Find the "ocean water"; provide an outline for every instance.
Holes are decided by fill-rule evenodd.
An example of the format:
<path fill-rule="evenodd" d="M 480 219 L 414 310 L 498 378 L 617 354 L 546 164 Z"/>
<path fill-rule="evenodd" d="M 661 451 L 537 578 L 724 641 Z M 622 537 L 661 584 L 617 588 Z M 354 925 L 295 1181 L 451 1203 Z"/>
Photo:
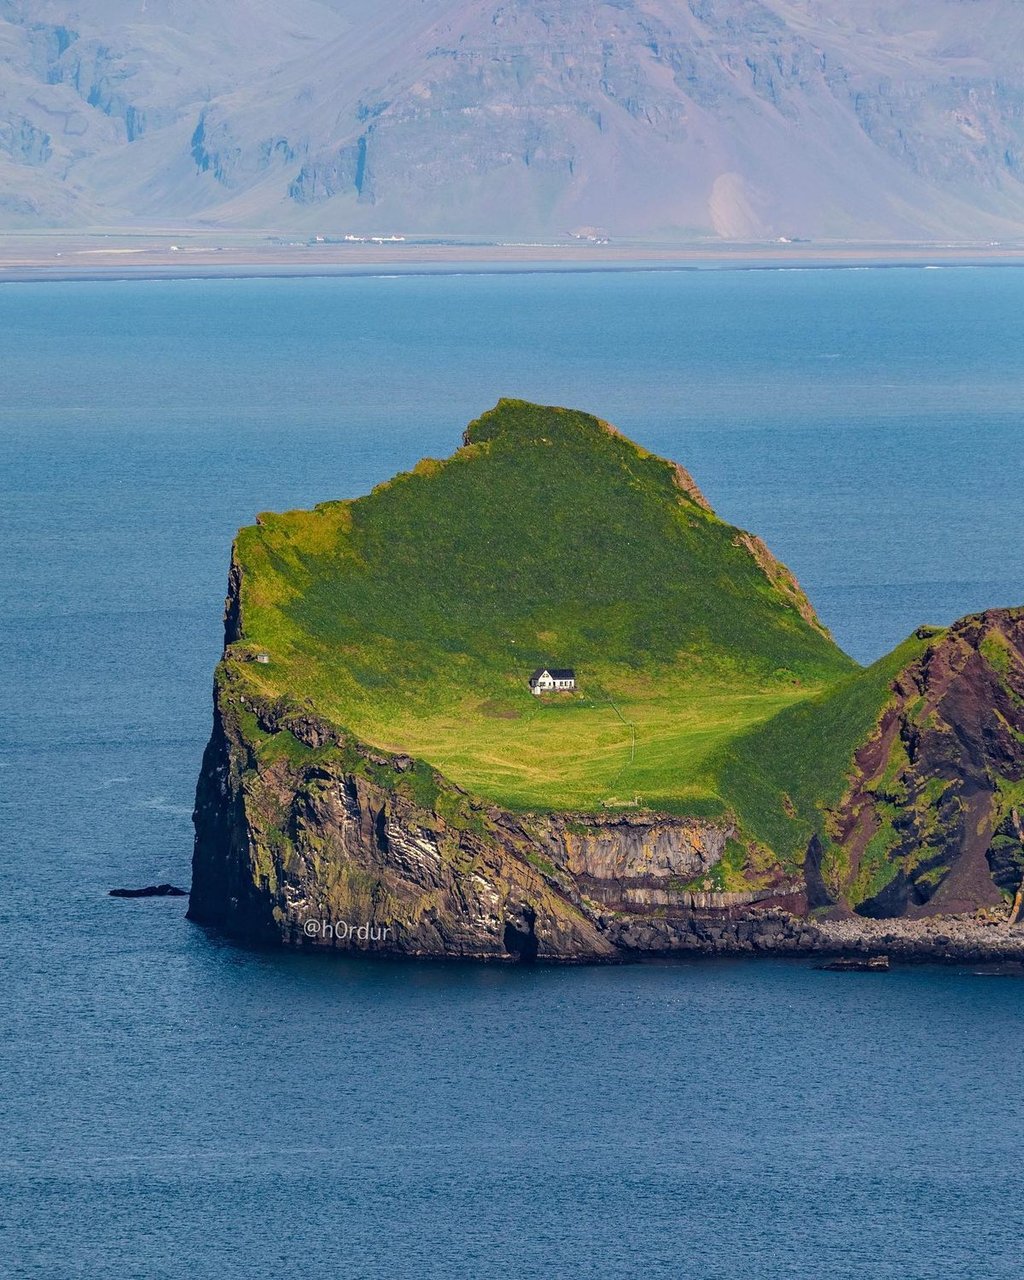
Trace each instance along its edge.
<path fill-rule="evenodd" d="M 588 408 L 690 469 L 722 516 L 760 533 L 795 571 L 843 646 L 868 662 L 917 625 L 1024 600 L 1021 493 L 1024 476 L 1024 270 L 735 271 L 243 281 L 7 284 L 0 287 L 0 658 L 4 692 L 0 755 L 0 824 L 6 872 L 0 897 L 0 1274 L 23 1277 L 467 1277 L 837 1278 L 1018 1277 L 1024 1213 L 1019 1182 L 1022 986 L 957 970 L 915 969 L 883 976 L 823 974 L 799 962 L 697 962 L 572 970 L 373 963 L 248 951 L 187 924 L 184 900 L 115 901 L 110 886 L 189 880 L 191 793 L 207 733 L 230 536 L 258 512 L 357 494 L 423 456 L 450 453 L 467 421 L 505 394 Z"/>

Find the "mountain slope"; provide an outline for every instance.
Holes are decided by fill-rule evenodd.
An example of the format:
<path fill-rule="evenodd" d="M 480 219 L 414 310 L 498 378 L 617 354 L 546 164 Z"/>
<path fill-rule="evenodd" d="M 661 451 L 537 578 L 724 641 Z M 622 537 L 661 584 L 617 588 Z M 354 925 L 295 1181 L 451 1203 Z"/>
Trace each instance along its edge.
<path fill-rule="evenodd" d="M 1024 225 L 1024 80 L 1015 53 L 1024 37 L 1024 17 L 1014 0 L 919 0 L 895 7 L 876 0 L 513 0 L 397 0 L 382 10 L 364 0 L 234 0 L 221 7 L 115 0 L 82 11 L 65 0 L 0 3 L 0 85 L 7 112 L 0 134 L 1 216 L 8 225 L 42 222 L 200 219 L 226 225 L 520 235 L 598 226 L 615 235 L 979 239 L 1019 236 Z"/>

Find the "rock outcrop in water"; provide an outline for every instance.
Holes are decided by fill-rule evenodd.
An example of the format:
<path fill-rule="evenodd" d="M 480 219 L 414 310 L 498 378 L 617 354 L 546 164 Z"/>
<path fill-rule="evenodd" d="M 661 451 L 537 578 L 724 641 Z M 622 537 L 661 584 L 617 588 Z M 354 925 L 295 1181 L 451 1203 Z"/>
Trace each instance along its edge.
<path fill-rule="evenodd" d="M 495 556 L 506 538 L 527 558 L 522 532 L 552 519 L 534 487 L 529 458 L 537 450 L 541 477 L 554 444 L 579 463 L 608 503 L 591 508 L 602 521 L 624 501 L 633 515 L 635 576 L 642 576 L 642 517 L 649 498 L 667 563 L 678 526 L 700 578 L 678 598 L 681 610 L 723 572 L 749 574 L 736 549 L 746 548 L 763 576 L 741 577 L 765 626 L 777 618 L 813 671 L 837 652 L 788 572 L 696 502 L 671 469 L 588 417 L 508 401 L 474 425 L 452 463 L 430 463 L 357 503 L 319 508 L 311 530 L 307 513 L 272 518 L 241 541 L 233 559 L 226 612 L 226 651 L 215 681 L 214 727 L 197 786 L 191 918 L 247 940 L 405 955 L 582 962 L 681 952 L 886 953 L 898 958 L 1021 958 L 1024 935 L 1007 934 L 1006 920 L 1020 911 L 1024 836 L 1024 610 L 992 610 L 945 628 L 923 628 L 892 656 L 862 673 L 840 660 L 828 684 L 687 765 L 681 756 L 672 810 L 619 801 L 589 811 L 513 806 L 482 798 L 409 752 L 372 746 L 316 703 L 335 698 L 310 662 L 318 651 L 330 682 L 348 660 L 372 689 L 401 679 L 396 666 L 373 669 L 353 630 L 316 652 L 313 642 L 337 611 L 349 628 L 352 593 L 365 590 L 363 608 L 388 608 L 385 560 L 408 566 L 402 618 L 467 619 L 462 671 L 471 688 L 487 660 L 463 593 L 476 587 L 460 569 L 454 501 L 462 486 L 482 503 L 492 474 L 501 478 L 505 517 L 496 527 Z M 422 600 L 414 598 L 414 578 L 427 562 L 422 520 L 445 521 L 447 584 L 426 580 Z M 606 609 L 601 567 L 594 560 L 571 607 L 597 599 L 579 634 L 593 637 Z M 736 687 L 762 697 L 762 677 L 744 687 L 757 653 L 733 650 Z M 307 601 L 313 631 L 296 630 L 293 663 L 283 660 L 299 601 Z M 521 589 L 536 626 L 538 572 L 524 565 Z M 629 679 L 671 679 L 660 658 L 645 675 L 636 650 Z M 511 629 L 520 599 L 509 582 L 498 611 Z M 571 612 L 565 584 L 554 592 L 548 624 Z M 433 489 L 457 459 L 458 469 L 443 508 Z M 277 655 L 269 668 L 254 661 L 272 633 Z M 475 552 L 484 534 L 478 517 L 465 534 Z M 679 659 L 692 681 L 701 654 Z M 981 911 L 978 922 L 933 922 Z M 588 550 L 577 529 L 568 545 Z M 515 460 L 516 491 L 504 466 Z M 725 635 L 741 634 L 741 613 Z M 617 632 L 593 643 L 610 647 Z"/>
<path fill-rule="evenodd" d="M 116 888 L 109 891 L 109 896 L 123 898 L 177 897 L 187 896 L 187 891 L 169 883 L 162 883 L 157 885 L 151 885 L 138 888 Z"/>

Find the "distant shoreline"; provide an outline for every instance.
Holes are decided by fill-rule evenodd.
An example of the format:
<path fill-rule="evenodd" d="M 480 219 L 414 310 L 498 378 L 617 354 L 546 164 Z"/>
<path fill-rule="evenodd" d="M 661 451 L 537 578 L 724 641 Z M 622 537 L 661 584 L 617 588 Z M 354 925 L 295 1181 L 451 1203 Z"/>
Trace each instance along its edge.
<path fill-rule="evenodd" d="M 220 244 L 193 241 L 183 235 L 177 248 L 167 237 L 39 235 L 11 233 L 0 235 L 0 283 L 333 278 L 475 274 L 481 275 L 736 270 L 748 271 L 882 269 L 1024 266 L 1024 248 L 914 245 L 902 246 L 725 245 L 660 246 L 522 245 L 405 243 L 398 245 L 353 244 Z"/>

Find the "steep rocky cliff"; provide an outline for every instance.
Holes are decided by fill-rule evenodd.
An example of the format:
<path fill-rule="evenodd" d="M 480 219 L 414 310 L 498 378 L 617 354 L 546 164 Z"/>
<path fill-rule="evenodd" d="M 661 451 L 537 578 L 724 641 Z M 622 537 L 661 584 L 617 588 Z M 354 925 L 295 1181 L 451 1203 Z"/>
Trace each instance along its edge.
<path fill-rule="evenodd" d="M 195 807 L 196 842 L 189 918 L 253 941 L 403 954 L 503 959 L 600 960 L 646 948 L 630 934 L 631 925 L 654 926 L 655 949 L 673 949 L 671 913 L 733 916 L 751 904 L 801 906 L 800 885 L 781 885 L 743 892 L 719 893 L 687 887 L 719 863 L 735 830 L 728 825 L 658 814 L 604 815 L 515 814 L 475 801 L 420 761 L 370 748 L 297 707 L 264 704 L 245 693 L 245 682 L 223 667 L 217 681 L 213 732 L 204 756 Z"/>
<path fill-rule="evenodd" d="M 829 822 L 834 841 L 823 857 L 823 871 L 837 898 L 851 901 L 862 915 L 881 916 L 964 911 L 1000 903 L 1001 894 L 1019 887 L 1024 860 L 1019 815 L 1024 797 L 1024 611 L 994 610 L 956 622 L 893 681 L 892 696 L 870 738 L 856 753 L 850 789 Z"/>
<path fill-rule="evenodd" d="M 552 885 L 557 873 L 544 874 L 540 858 L 517 832 L 501 833 L 490 815 L 420 763 L 371 751 L 307 716 L 251 703 L 225 676 L 218 685 L 214 731 L 205 756 L 196 801 L 196 851 L 190 917 L 252 940 L 352 948 L 360 946 L 406 954 L 533 958 L 541 945 L 552 959 L 608 955 L 611 949 L 575 903 Z"/>
<path fill-rule="evenodd" d="M 1024 837 L 1024 610 L 996 610 L 918 633 L 876 666 L 862 671 L 838 652 L 791 575 L 758 540 L 719 522 L 690 478 L 586 415 L 505 401 L 470 427 L 463 449 L 446 462 L 429 462 L 356 501 L 271 518 L 239 537 L 230 571 L 225 654 L 215 679 L 214 727 L 198 783 L 191 918 L 263 942 L 405 954 L 507 959 L 606 960 L 652 951 L 828 948 L 821 917 L 894 918 L 1020 907 Z M 578 691 L 543 702 L 529 695 L 524 675 L 554 642 L 580 656 Z M 630 536 L 621 572 L 607 531 L 620 520 Z M 498 594 L 488 586 L 494 565 L 503 565 Z M 568 563 L 548 573 L 554 546 Z M 574 493 L 572 526 L 565 508 L 567 483 Z"/>

